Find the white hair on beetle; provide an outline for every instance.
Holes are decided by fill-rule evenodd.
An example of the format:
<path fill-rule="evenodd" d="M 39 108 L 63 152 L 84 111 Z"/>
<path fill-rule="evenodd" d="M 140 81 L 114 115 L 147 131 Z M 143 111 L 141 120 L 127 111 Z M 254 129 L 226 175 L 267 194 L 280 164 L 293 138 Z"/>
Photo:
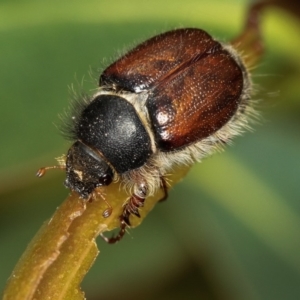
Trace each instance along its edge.
<path fill-rule="evenodd" d="M 223 48 L 229 52 L 231 56 L 237 63 L 241 69 L 243 74 L 243 89 L 239 100 L 239 104 L 235 113 L 227 123 L 214 133 L 207 137 L 201 140 L 191 144 L 182 149 L 166 152 L 160 151 L 155 145 L 155 141 L 148 112 L 145 104 L 148 96 L 147 92 L 135 93 L 130 93 L 123 91 L 112 93 L 111 89 L 107 87 L 109 91 L 106 91 L 101 88 L 92 98 L 104 94 L 115 94 L 125 99 L 133 105 L 146 129 L 150 137 L 152 146 L 153 154 L 147 162 L 141 167 L 122 174 L 116 174 L 114 181 L 121 180 L 128 193 L 137 193 L 139 186 L 143 180 L 148 188 L 148 196 L 154 195 L 161 186 L 161 177 L 173 171 L 174 167 L 182 165 L 191 166 L 196 162 L 200 162 L 206 157 L 218 151 L 222 151 L 225 145 L 230 144 L 233 138 L 241 135 L 246 131 L 251 129 L 251 123 L 254 123 L 258 116 L 258 114 L 255 108 L 256 101 L 252 99 L 254 92 L 251 76 L 246 67 L 240 54 L 229 44 L 222 44 Z"/>

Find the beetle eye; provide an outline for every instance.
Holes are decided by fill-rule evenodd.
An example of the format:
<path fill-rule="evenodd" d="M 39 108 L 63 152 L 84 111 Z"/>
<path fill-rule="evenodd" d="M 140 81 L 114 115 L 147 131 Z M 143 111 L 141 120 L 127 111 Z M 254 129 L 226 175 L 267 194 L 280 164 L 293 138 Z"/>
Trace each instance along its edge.
<path fill-rule="evenodd" d="M 105 186 L 109 185 L 112 181 L 112 176 L 109 174 L 105 174 L 101 179 L 100 181 L 101 185 L 105 185 Z"/>

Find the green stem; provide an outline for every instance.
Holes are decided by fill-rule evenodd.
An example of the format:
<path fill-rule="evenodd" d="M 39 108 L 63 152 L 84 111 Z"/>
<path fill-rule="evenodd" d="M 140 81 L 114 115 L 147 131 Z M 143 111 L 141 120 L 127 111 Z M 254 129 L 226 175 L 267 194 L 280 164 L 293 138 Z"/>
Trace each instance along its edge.
<path fill-rule="evenodd" d="M 29 245 L 16 266 L 9 280 L 4 293 L 4 300 L 58 299 L 84 299 L 84 295 L 80 289 L 80 283 L 94 262 L 99 252 L 95 240 L 100 233 L 118 228 L 120 224 L 119 219 L 123 209 L 123 205 L 129 195 L 117 183 L 103 189 L 99 190 L 113 208 L 112 214 L 107 218 L 103 218 L 102 213 L 107 207 L 104 201 L 99 198 L 90 203 L 85 203 L 79 198 L 77 194 L 72 193 L 58 209 L 50 220 L 45 223 Z M 141 219 L 134 216 L 131 217 L 132 228 L 138 226 L 155 205 L 162 196 L 163 192 L 159 192 L 155 197 L 149 197 L 145 203 L 145 207 L 141 210 Z M 186 174 L 189 168 L 185 167 L 174 171 L 174 175 L 170 176 L 169 181 L 174 185 Z"/>

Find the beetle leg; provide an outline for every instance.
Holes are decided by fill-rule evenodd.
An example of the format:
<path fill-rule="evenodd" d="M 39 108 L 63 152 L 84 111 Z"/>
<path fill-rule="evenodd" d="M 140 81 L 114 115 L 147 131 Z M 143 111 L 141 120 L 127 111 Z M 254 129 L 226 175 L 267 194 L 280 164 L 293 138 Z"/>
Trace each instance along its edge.
<path fill-rule="evenodd" d="M 139 208 L 143 207 L 144 206 L 145 196 L 143 197 L 138 196 L 135 194 L 133 194 L 129 200 L 124 207 L 124 208 L 122 216 L 123 220 L 125 221 L 128 226 L 130 226 L 130 223 L 129 218 L 131 214 L 135 215 L 138 217 L 140 217 Z"/>
<path fill-rule="evenodd" d="M 94 197 L 95 200 L 98 194 L 98 196 L 102 199 L 107 206 L 107 209 L 104 210 L 102 214 L 102 215 L 104 218 L 108 218 L 112 213 L 113 209 L 109 202 L 106 199 L 101 192 L 99 192 L 93 191 L 89 199 L 87 200 L 90 202 L 92 202 Z"/>
<path fill-rule="evenodd" d="M 277 1 L 259 1 L 253 4 L 250 8 L 246 19 L 246 23 L 243 32 L 230 43 L 242 53 L 249 53 L 245 59 L 246 65 L 251 66 L 255 65 L 264 52 L 265 47 L 261 32 L 261 15 L 264 9 L 274 2 Z"/>
<path fill-rule="evenodd" d="M 100 233 L 100 235 L 104 241 L 110 244 L 113 244 L 121 240 L 125 234 L 127 225 L 124 220 L 120 216 L 120 223 L 121 221 L 120 229 L 117 235 L 109 238 Z"/>
<path fill-rule="evenodd" d="M 105 241 L 110 244 L 113 244 L 121 240 L 125 234 L 127 225 L 128 226 L 130 226 L 130 223 L 129 218 L 131 214 L 136 215 L 134 216 L 140 217 L 139 208 L 143 207 L 146 197 L 147 192 L 147 188 L 145 184 L 143 183 L 139 185 L 138 194 L 134 194 L 129 198 L 128 202 L 124 205 L 122 214 L 120 217 L 120 229 L 117 235 L 110 238 L 108 238 L 101 234 L 101 236 L 104 240 Z"/>
<path fill-rule="evenodd" d="M 163 190 L 164 194 L 164 195 L 159 201 L 159 202 L 163 202 L 163 201 L 167 200 L 168 196 L 168 190 L 167 183 L 164 177 L 162 175 L 160 179 L 161 181 L 161 189 Z"/>

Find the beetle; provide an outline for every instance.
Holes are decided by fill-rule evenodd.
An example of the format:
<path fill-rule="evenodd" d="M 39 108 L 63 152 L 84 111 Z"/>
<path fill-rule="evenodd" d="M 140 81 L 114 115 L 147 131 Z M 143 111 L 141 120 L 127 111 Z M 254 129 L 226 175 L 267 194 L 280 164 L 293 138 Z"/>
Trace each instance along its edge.
<path fill-rule="evenodd" d="M 90 199 L 96 188 L 109 185 L 114 181 L 120 180 L 131 192 L 124 206 L 120 221 L 120 230 L 117 236 L 110 238 L 103 237 L 109 243 L 115 243 L 123 237 L 126 227 L 130 225 L 130 215 L 140 216 L 139 210 L 143 207 L 146 198 L 162 189 L 166 199 L 169 193 L 165 177 L 176 165 L 191 165 L 228 143 L 235 136 L 239 135 L 248 125 L 248 118 L 253 111 L 250 98 L 252 89 L 251 78 L 240 55 L 230 46 L 214 39 L 203 30 L 194 28 L 184 28 L 169 31 L 153 37 L 138 45 L 106 68 L 100 76 L 98 91 L 72 113 L 69 134 L 74 142 L 67 153 L 66 162 L 62 167 L 66 169 L 65 186 L 76 192 L 84 199 Z M 45 167 L 39 170 L 38 176 L 44 175 Z M 107 218 L 112 211 L 108 210 L 104 214 Z"/>

